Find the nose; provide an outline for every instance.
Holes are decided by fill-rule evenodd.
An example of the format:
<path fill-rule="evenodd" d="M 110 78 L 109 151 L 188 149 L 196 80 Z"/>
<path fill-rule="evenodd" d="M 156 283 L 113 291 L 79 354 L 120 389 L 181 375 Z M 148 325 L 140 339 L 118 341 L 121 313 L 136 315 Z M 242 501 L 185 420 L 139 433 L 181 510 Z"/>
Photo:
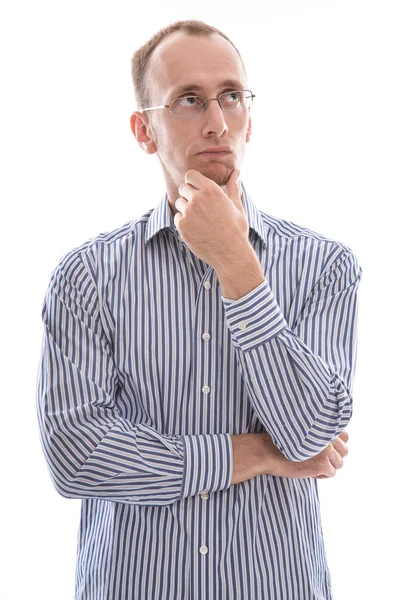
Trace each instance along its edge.
<path fill-rule="evenodd" d="M 208 134 L 212 132 L 218 135 L 220 135 L 228 129 L 225 120 L 224 116 L 224 112 L 221 108 L 219 104 L 217 99 L 213 99 L 208 101 L 203 117 L 204 117 L 204 133 Z"/>

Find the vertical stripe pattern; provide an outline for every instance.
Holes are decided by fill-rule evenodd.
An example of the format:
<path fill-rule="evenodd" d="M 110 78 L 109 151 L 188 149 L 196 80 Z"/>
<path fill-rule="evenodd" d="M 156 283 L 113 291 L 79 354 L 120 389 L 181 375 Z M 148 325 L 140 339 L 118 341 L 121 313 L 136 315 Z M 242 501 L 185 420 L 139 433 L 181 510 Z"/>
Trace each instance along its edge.
<path fill-rule="evenodd" d="M 352 392 L 357 350 L 358 286 L 363 272 L 353 251 L 346 245 L 301 226 L 259 211 L 242 182 L 242 200 L 249 224 L 249 238 L 266 276 L 262 284 L 236 301 L 223 297 L 214 269 L 194 255 L 179 236 L 165 193 L 156 208 L 115 230 L 99 234 L 62 256 L 52 273 L 42 307 L 43 335 L 37 383 L 37 410 L 41 444 L 55 489 L 65 498 L 82 499 L 77 554 L 75 600 L 178 600 L 331 600 L 332 588 L 322 533 L 317 480 L 276 477 L 265 474 L 231 486 L 233 465 L 232 434 L 268 432 L 277 448 L 291 461 L 304 461 L 322 451 L 347 426 L 353 411 Z"/>

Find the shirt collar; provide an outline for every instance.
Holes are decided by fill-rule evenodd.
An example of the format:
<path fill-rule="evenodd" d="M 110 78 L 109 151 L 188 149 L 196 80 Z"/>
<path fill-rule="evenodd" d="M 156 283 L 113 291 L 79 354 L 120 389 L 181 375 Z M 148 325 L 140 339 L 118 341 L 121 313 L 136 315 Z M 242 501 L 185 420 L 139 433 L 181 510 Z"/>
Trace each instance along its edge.
<path fill-rule="evenodd" d="M 181 239 L 174 222 L 174 218 L 169 205 L 167 193 L 166 192 L 161 200 L 152 212 L 147 222 L 145 236 L 145 243 L 146 247 L 151 238 L 164 228 L 169 228 L 175 237 Z M 261 214 L 254 202 L 246 190 L 242 180 L 241 185 L 243 193 L 242 197 L 242 201 L 249 225 L 249 229 L 251 229 L 258 235 L 262 242 L 265 249 L 267 234 L 263 219 Z"/>

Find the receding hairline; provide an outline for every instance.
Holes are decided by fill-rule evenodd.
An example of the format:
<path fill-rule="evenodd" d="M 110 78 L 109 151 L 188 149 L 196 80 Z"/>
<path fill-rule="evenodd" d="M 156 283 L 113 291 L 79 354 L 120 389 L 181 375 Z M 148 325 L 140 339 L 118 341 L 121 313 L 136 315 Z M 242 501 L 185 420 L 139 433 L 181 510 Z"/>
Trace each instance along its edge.
<path fill-rule="evenodd" d="M 150 105 L 151 100 L 150 95 L 150 91 L 151 83 L 148 83 L 149 79 L 153 78 L 153 86 L 157 83 L 152 76 L 153 67 L 150 70 L 150 63 L 154 64 L 152 59 L 157 53 L 157 48 L 165 41 L 169 40 L 176 33 L 176 38 L 185 37 L 210 38 L 210 40 L 217 40 L 216 36 L 222 37 L 234 48 L 238 55 L 241 63 L 241 74 L 238 73 L 236 68 L 225 73 L 226 78 L 235 78 L 246 81 L 246 85 L 241 87 L 247 88 L 247 71 L 242 57 L 238 49 L 226 34 L 220 30 L 202 21 L 190 19 L 188 20 L 180 20 L 169 24 L 157 32 L 146 42 L 133 53 L 131 60 L 131 73 L 136 101 L 139 110 Z M 182 77 L 175 81 L 176 84 L 185 84 L 195 78 L 188 78 L 182 73 Z M 196 85 L 203 83 L 205 81 L 197 81 Z M 149 117 L 152 113 L 146 113 Z"/>

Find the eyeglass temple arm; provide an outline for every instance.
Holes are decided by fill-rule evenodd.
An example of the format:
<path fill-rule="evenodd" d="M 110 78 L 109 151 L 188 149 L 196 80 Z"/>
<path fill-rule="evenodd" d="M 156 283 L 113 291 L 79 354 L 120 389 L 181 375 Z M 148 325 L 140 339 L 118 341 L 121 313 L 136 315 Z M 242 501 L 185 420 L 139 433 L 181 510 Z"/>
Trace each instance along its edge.
<path fill-rule="evenodd" d="M 164 108 L 169 108 L 170 105 L 162 105 L 158 106 L 149 108 L 142 109 L 142 113 L 143 112 L 155 109 Z"/>

